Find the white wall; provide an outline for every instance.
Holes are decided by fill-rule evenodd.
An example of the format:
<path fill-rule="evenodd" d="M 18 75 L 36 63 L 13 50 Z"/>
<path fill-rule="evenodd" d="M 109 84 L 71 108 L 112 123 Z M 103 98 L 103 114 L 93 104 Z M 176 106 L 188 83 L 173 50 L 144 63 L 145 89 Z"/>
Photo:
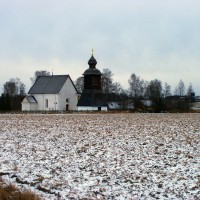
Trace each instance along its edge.
<path fill-rule="evenodd" d="M 35 94 L 32 96 L 34 96 L 38 103 L 38 110 L 43 111 L 43 110 L 47 111 L 54 110 L 59 110 L 58 99 L 58 94 Z M 48 101 L 48 107 L 46 107 L 46 98 Z"/>
<path fill-rule="evenodd" d="M 22 105 L 22 111 L 30 111 L 30 104 L 27 100 L 25 97 L 21 103 Z"/>
<path fill-rule="evenodd" d="M 78 95 L 76 90 L 73 85 L 73 84 L 70 79 L 71 78 L 68 78 L 62 88 L 59 94 L 58 99 L 59 106 L 60 110 L 65 110 L 66 108 L 66 104 L 70 105 L 69 106 L 69 110 L 76 110 L 76 106 L 78 101 Z M 69 99 L 69 101 L 67 104 L 66 99 Z"/>
<path fill-rule="evenodd" d="M 22 104 L 22 111 L 34 111 L 38 110 L 37 106 L 38 108 L 38 104 L 36 103 L 29 103 L 27 99 L 25 98 L 24 98 L 21 104 Z"/>

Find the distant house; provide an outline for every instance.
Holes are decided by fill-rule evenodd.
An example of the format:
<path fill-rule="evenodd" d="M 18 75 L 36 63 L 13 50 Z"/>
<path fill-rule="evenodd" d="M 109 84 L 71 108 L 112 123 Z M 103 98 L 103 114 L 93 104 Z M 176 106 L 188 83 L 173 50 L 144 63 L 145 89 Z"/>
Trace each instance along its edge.
<path fill-rule="evenodd" d="M 191 103 L 190 108 L 193 110 L 200 110 L 200 102 L 193 102 L 195 103 Z"/>
<path fill-rule="evenodd" d="M 108 102 L 108 109 L 111 110 L 117 110 L 121 109 L 121 106 L 119 102 Z"/>
<path fill-rule="evenodd" d="M 133 110 L 134 108 L 134 103 L 131 101 L 127 100 L 125 101 L 119 102 L 121 101 L 115 102 L 117 101 L 113 102 L 109 102 L 107 103 L 108 105 L 108 110 Z"/>
<path fill-rule="evenodd" d="M 194 102 L 200 102 L 200 96 L 194 96 L 193 99 L 194 97 Z"/>
<path fill-rule="evenodd" d="M 77 90 L 69 75 L 53 75 L 51 76 L 38 76 L 35 82 L 31 88 L 30 89 L 27 96 L 23 99 L 22 104 L 22 111 L 53 111 L 51 110 L 57 111 L 72 110 L 76 110 L 76 107 L 78 100 L 79 95 Z"/>
<path fill-rule="evenodd" d="M 194 96 L 192 99 L 192 104 L 191 102 L 190 108 L 193 110 L 200 110 L 200 96 Z"/>
<path fill-rule="evenodd" d="M 148 100 L 141 100 L 142 104 L 146 107 L 148 108 L 152 106 L 152 101 L 147 99 Z"/>

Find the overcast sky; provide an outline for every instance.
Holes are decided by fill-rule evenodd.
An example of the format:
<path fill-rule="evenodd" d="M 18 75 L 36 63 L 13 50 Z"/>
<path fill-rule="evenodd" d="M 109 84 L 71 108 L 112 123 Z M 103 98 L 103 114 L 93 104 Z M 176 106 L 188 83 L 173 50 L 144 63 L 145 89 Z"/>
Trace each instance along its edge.
<path fill-rule="evenodd" d="M 74 81 L 89 67 L 87 63 L 91 55 L 91 49 L 94 48 L 94 56 L 98 62 L 97 67 L 100 71 L 104 68 L 109 68 L 114 74 L 114 81 L 118 81 L 126 90 L 128 87 L 128 80 L 131 74 L 133 73 L 148 81 L 152 80 L 156 78 L 171 85 L 173 90 L 181 78 L 187 87 L 191 81 L 196 94 L 200 95 L 200 0 L 108 0 L 0 0 L 0 92 L 3 87 L 3 84 L 11 78 L 18 77 L 26 86 L 27 92 L 31 85 L 30 79 L 36 70 L 42 70 L 53 71 L 54 74 L 69 74 Z"/>

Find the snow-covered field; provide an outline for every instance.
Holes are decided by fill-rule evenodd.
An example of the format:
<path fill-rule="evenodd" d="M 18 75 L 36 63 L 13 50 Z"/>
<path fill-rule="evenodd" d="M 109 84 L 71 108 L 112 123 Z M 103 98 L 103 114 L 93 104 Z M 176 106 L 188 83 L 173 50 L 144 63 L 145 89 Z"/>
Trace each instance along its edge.
<path fill-rule="evenodd" d="M 29 114 L 10 114 L 0 115 L 0 175 L 4 180 L 16 183 L 19 187 L 33 190 L 45 199 L 160 199 L 200 199 L 200 114 L 127 114 L 122 114 Z"/>

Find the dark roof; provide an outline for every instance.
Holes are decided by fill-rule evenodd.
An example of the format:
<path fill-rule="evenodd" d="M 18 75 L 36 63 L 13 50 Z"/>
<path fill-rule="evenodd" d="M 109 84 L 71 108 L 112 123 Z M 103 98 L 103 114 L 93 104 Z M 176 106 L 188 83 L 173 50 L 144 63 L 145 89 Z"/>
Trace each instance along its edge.
<path fill-rule="evenodd" d="M 29 94 L 58 94 L 66 81 L 69 77 L 71 81 L 71 79 L 69 75 L 54 75 L 50 76 L 38 76 L 34 84 L 30 89 L 28 93 Z"/>
<path fill-rule="evenodd" d="M 88 63 L 90 67 L 94 67 L 97 63 L 96 59 L 92 56 L 94 55 L 92 55 L 88 62 Z"/>
<path fill-rule="evenodd" d="M 98 69 L 94 68 L 90 68 L 86 70 L 85 71 L 83 74 L 84 75 L 101 75 L 101 73 Z"/>
<path fill-rule="evenodd" d="M 92 55 L 88 62 L 89 66 L 90 67 L 86 70 L 85 71 L 83 74 L 84 75 L 102 75 L 100 71 L 101 70 L 96 69 L 96 66 L 97 62 L 93 55 Z"/>
<path fill-rule="evenodd" d="M 34 96 L 27 95 L 26 97 L 25 95 L 25 97 L 29 103 L 37 103 L 37 101 Z"/>
<path fill-rule="evenodd" d="M 94 106 L 96 107 L 107 106 L 107 103 L 106 102 L 103 94 L 98 92 L 92 92 L 92 90 L 89 91 L 91 92 L 84 92 L 82 93 L 77 105 L 78 106 L 89 106 L 93 107 Z"/>

